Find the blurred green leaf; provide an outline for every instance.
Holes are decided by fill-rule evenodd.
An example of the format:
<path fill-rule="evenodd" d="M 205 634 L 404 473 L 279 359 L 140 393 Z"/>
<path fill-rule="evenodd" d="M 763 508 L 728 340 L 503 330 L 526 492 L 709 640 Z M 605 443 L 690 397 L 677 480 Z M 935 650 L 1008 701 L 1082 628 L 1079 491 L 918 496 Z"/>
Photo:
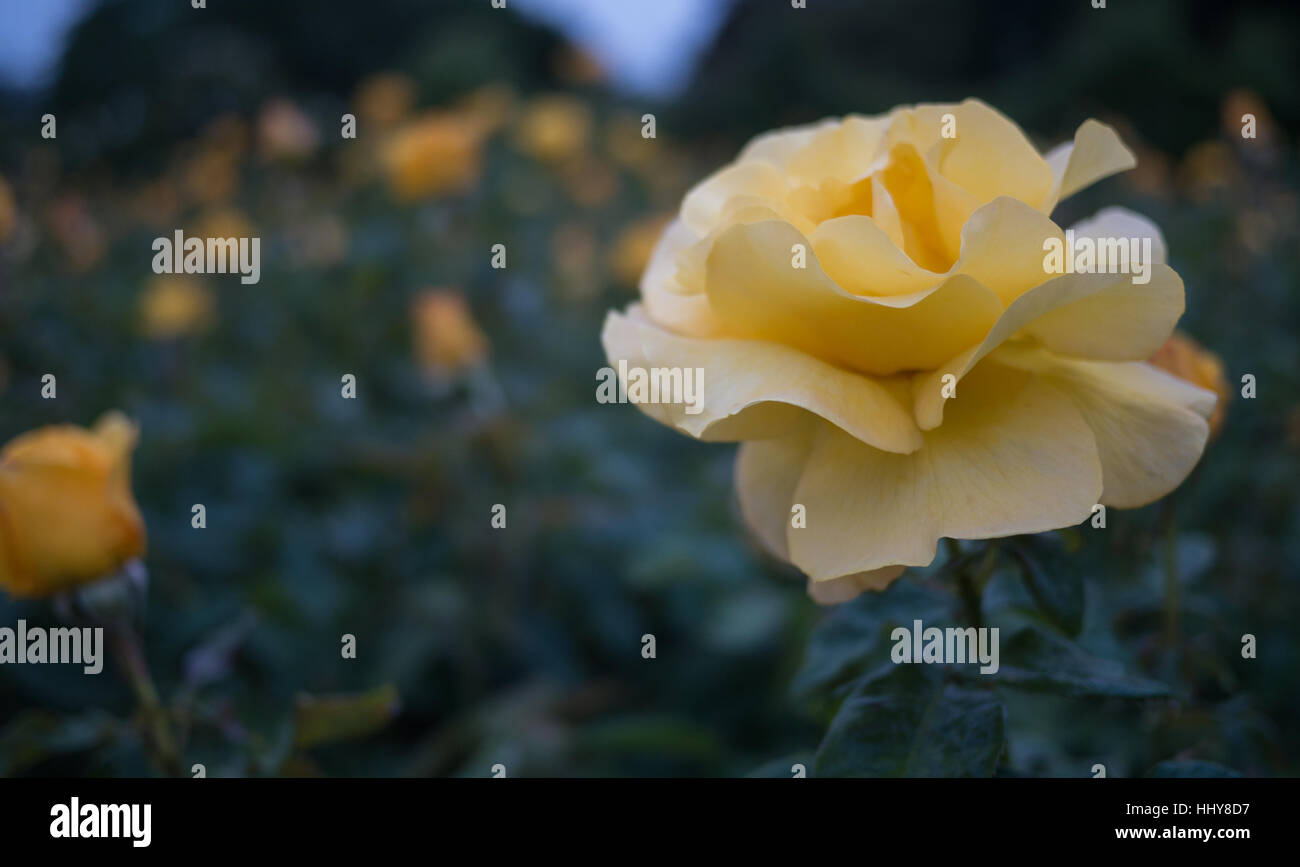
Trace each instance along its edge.
<path fill-rule="evenodd" d="M 124 724 L 104 711 L 94 710 L 73 716 L 63 716 L 52 712 L 33 710 L 17 715 L 0 733 L 0 776 L 16 775 L 54 756 L 87 751 L 111 741 L 122 731 Z"/>
<path fill-rule="evenodd" d="M 913 619 L 927 621 L 940 620 L 949 616 L 953 598 L 938 590 L 911 580 L 899 580 L 881 593 L 866 593 L 829 611 L 812 632 L 803 663 L 794 680 L 792 688 L 796 695 L 808 695 L 845 686 L 888 657 L 889 635 L 894 628 L 901 625 L 911 628 Z"/>
<path fill-rule="evenodd" d="M 300 750 L 334 742 L 363 738 L 385 727 L 397 713 L 401 705 L 396 687 L 389 684 L 356 695 L 318 696 L 301 694 L 295 698 L 293 746 Z"/>
<path fill-rule="evenodd" d="M 1073 564 L 1055 541 L 1043 541 L 1036 537 L 1021 537 L 1008 546 L 1018 563 L 1021 578 L 1037 606 L 1049 622 L 1071 637 L 1077 636 L 1082 628 L 1085 603 L 1083 578 L 1077 564 Z"/>
<path fill-rule="evenodd" d="M 1026 690 L 1052 692 L 1076 697 L 1095 696 L 1126 698 L 1152 698 L 1169 696 L 1170 690 L 1164 683 L 1129 672 L 1120 662 L 1093 656 L 1072 641 L 1032 627 L 1017 632 L 1002 644 L 999 655 L 1000 665 L 997 674 L 977 676 L 995 678 L 998 683 Z"/>

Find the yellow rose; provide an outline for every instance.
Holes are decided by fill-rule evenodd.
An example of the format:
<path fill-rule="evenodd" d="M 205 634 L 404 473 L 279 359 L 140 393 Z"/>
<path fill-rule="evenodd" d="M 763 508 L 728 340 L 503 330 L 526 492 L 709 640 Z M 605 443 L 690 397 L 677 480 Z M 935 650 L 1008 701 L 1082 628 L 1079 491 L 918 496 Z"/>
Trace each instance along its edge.
<path fill-rule="evenodd" d="M 108 576 L 129 560 L 143 555 L 146 530 L 130 490 L 130 456 L 137 438 L 137 428 L 118 412 L 103 416 L 92 431 L 69 425 L 46 427 L 17 436 L 0 451 L 0 585 L 13 597 L 46 596 Z"/>
<path fill-rule="evenodd" d="M 414 327 L 415 351 L 418 362 L 432 375 L 438 378 L 477 365 L 487 357 L 488 343 L 461 294 L 451 290 L 429 290 L 417 297 L 411 308 Z"/>
<path fill-rule="evenodd" d="M 430 112 L 414 120 L 395 133 L 385 146 L 383 157 L 391 189 L 397 198 L 407 201 L 467 189 L 477 181 L 480 169 L 483 129 L 473 117 L 452 112 Z"/>
<path fill-rule="evenodd" d="M 1181 482 L 1202 454 L 1216 397 L 1144 363 L 1170 334 L 1184 307 L 1182 280 L 1166 264 L 1159 229 L 1135 213 L 1111 208 L 1072 228 L 1074 238 L 1135 238 L 1150 243 L 1147 283 L 1128 273 L 1053 273 L 1046 251 L 1068 239 L 1049 216 L 1059 201 L 1099 179 L 1133 166 L 1134 158 L 1109 126 L 1087 120 L 1069 143 L 1042 157 L 1013 123 L 985 104 L 971 99 L 960 104 L 907 106 L 878 117 L 852 116 L 759 136 L 729 165 L 693 188 L 658 244 L 640 283 L 642 303 L 608 315 L 601 340 L 612 364 L 704 371 L 702 403 L 640 403 L 647 414 L 701 440 L 742 441 L 735 472 L 743 516 L 766 547 L 807 574 L 813 598 L 832 602 L 887 585 L 907 567 L 931 564 L 940 538 L 978 539 L 1046 531 L 1082 522 L 1095 504 L 1134 508 L 1162 497 Z"/>
<path fill-rule="evenodd" d="M 1220 398 L 1209 419 L 1210 437 L 1216 437 L 1222 427 L 1227 405 L 1232 393 L 1227 380 L 1222 360 L 1189 336 L 1180 332 L 1175 332 L 1150 359 L 1150 363 L 1192 384 L 1214 392 Z"/>
<path fill-rule="evenodd" d="M 581 100 L 564 95 L 554 94 L 536 98 L 526 108 L 515 131 L 515 141 L 519 149 L 540 161 L 559 162 L 576 156 L 586 149 L 592 130 L 591 112 Z"/>

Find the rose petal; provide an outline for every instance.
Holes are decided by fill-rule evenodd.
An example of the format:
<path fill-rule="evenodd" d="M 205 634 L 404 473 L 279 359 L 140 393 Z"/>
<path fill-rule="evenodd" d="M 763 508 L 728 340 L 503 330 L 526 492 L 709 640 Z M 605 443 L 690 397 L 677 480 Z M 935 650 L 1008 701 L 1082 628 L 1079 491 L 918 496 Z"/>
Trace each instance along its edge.
<path fill-rule="evenodd" d="M 1101 357 L 1131 359 L 1149 356 L 1169 336 L 1182 310 L 1182 283 L 1167 265 L 1153 266 L 1151 284 L 1135 288 L 1129 275 L 1093 274 L 1064 274 L 1030 290 L 1011 303 L 979 344 L 966 350 L 927 373 L 918 374 L 914 386 L 914 410 L 921 430 L 931 430 L 942 423 L 944 410 L 944 377 L 950 374 L 959 382 L 983 357 L 1022 330 L 1043 340 L 1052 350 L 1063 351 L 1067 348 L 1107 354 Z M 1128 318 L 1122 323 L 1115 322 L 1108 313 L 1111 303 Z M 1050 312 L 1068 307 L 1071 311 L 1049 318 Z"/>
<path fill-rule="evenodd" d="M 1168 265 L 1154 265 L 1147 284 L 1135 284 L 1125 276 L 1100 291 L 1076 301 L 1059 306 L 1031 322 L 1023 331 L 1056 352 L 1079 357 L 1113 361 L 1134 361 L 1148 358 L 1157 351 L 1172 332 L 1185 307 L 1184 290 L 1181 278 Z"/>
<path fill-rule="evenodd" d="M 997 319 L 1002 306 L 995 293 L 969 277 L 957 276 L 921 293 L 882 297 L 856 296 L 842 290 L 823 270 L 807 239 L 786 223 L 773 221 L 731 227 L 716 240 L 707 263 L 707 293 L 714 314 L 735 335 L 789 345 L 846 368 L 876 375 L 890 375 L 904 370 L 933 368 L 965 347 L 978 342 Z M 792 249 L 802 243 L 807 252 L 805 268 L 792 266 Z"/>
<path fill-rule="evenodd" d="M 784 170 L 793 156 L 808 145 L 816 136 L 837 127 L 840 122 L 838 118 L 829 118 L 824 120 L 804 125 L 780 129 L 758 135 L 745 145 L 737 158 L 736 162 L 764 161 Z"/>
<path fill-rule="evenodd" d="M 612 311 L 607 317 L 601 339 L 612 367 L 624 359 L 630 367 L 703 368 L 704 378 L 701 411 L 692 415 L 683 404 L 638 404 L 649 416 L 698 438 L 710 440 L 739 440 L 771 436 L 794 423 L 800 414 L 790 408 L 806 409 L 880 449 L 905 453 L 920 446 L 920 437 L 906 405 L 906 384 L 900 379 L 890 383 L 840 369 L 787 346 L 753 340 L 727 339 L 696 339 L 669 333 L 645 318 L 636 304 L 624 316 Z"/>
<path fill-rule="evenodd" d="M 1071 227 L 1076 237 L 1107 238 L 1151 238 L 1151 260 L 1153 264 L 1162 264 L 1166 262 L 1166 245 L 1160 229 L 1149 219 L 1126 208 L 1113 206 L 1101 210 L 1091 218 L 1077 222 Z"/>
<path fill-rule="evenodd" d="M 1124 145 L 1117 132 L 1109 125 L 1090 119 L 1079 126 L 1072 143 L 1062 144 L 1050 152 L 1046 159 L 1055 178 L 1054 189 L 1042 205 L 1043 212 L 1049 214 L 1060 201 L 1101 179 L 1136 166 L 1136 159 L 1132 152 Z"/>
<path fill-rule="evenodd" d="M 981 202 L 987 202 L 999 196 L 1008 196 L 1031 205 L 1041 205 L 1051 193 L 1054 180 L 1051 168 L 1016 124 L 980 100 L 969 99 L 952 109 L 956 122 L 956 137 L 948 139 L 940 138 L 939 169 L 944 176 L 972 194 Z"/>
<path fill-rule="evenodd" d="M 735 474 L 738 497 L 742 515 L 765 549 L 780 559 L 789 561 L 789 552 L 786 534 L 792 523 L 793 495 L 811 447 L 817 423 L 808 415 L 782 436 L 749 441 L 741 444 L 736 459 Z"/>
<path fill-rule="evenodd" d="M 849 601 L 865 591 L 881 591 L 904 573 L 906 566 L 889 566 L 878 569 L 833 579 L 818 581 L 809 578 L 807 582 L 807 593 L 819 605 L 834 605 Z"/>
<path fill-rule="evenodd" d="M 828 424 L 819 431 L 793 499 L 806 506 L 807 527 L 787 531 L 792 562 L 817 582 L 890 566 L 927 565 L 934 559 L 939 538 L 985 538 L 1040 532 L 1084 521 L 1102 492 L 1102 472 L 1092 432 L 1070 398 L 1044 381 L 989 360 L 969 377 L 944 426 L 925 435 L 923 448 L 907 456 L 872 449 Z"/>
<path fill-rule="evenodd" d="M 822 268 L 841 287 L 852 294 L 884 296 L 907 294 L 933 288 L 952 276 L 965 273 L 995 291 L 1004 305 L 1052 276 L 1044 272 L 1044 241 L 1049 237 L 1064 240 L 1063 231 L 1036 209 L 1009 197 L 999 197 L 973 212 L 962 231 L 961 254 L 948 271 L 938 274 L 914 264 L 868 216 L 841 217 L 822 223 L 809 235 Z"/>
<path fill-rule="evenodd" d="M 1140 507 L 1166 495 L 1184 480 L 1201 457 L 1209 432 L 1207 423 L 1218 397 L 1143 362 L 1114 363 L 1071 359 L 1043 351 L 1020 351 L 998 351 L 990 358 L 1032 371 L 1070 395 L 1095 436 L 1103 470 L 1102 504 L 1122 508 Z"/>
<path fill-rule="evenodd" d="M 783 200 L 788 190 L 786 176 L 776 167 L 765 161 L 750 161 L 730 164 L 699 183 L 684 198 L 680 212 L 681 220 L 699 236 L 705 235 L 718 226 L 728 202 L 735 197 L 744 196 L 777 201 Z"/>
<path fill-rule="evenodd" d="M 855 182 L 869 175 L 879 152 L 889 118 L 871 118 L 849 114 L 841 122 L 818 130 L 803 147 L 791 155 L 785 169 L 795 178 L 807 184 L 819 185 L 828 180 L 834 180 L 847 184 Z"/>
<path fill-rule="evenodd" d="M 640 293 L 649 317 L 665 327 L 686 335 L 703 336 L 719 333 L 723 326 L 713 314 L 706 295 L 695 293 L 680 284 L 679 257 L 701 239 L 682 220 L 674 220 L 667 227 L 654 248 L 640 282 Z"/>

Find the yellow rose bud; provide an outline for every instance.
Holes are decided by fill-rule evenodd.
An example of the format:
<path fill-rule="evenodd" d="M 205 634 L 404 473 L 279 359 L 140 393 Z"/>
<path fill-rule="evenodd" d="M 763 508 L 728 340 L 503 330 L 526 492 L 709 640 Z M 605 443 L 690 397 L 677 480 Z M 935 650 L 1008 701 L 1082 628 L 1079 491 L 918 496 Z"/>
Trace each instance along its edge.
<path fill-rule="evenodd" d="M 215 307 L 211 293 L 206 287 L 189 277 L 177 275 L 160 275 L 151 279 L 140 301 L 141 328 L 145 335 L 153 338 L 168 339 L 200 331 L 210 326 L 215 316 Z"/>
<path fill-rule="evenodd" d="M 1210 437 L 1215 437 L 1221 430 L 1226 412 L 1226 406 L 1232 395 L 1221 359 L 1189 336 L 1181 332 L 1175 332 L 1150 359 L 1150 363 L 1196 386 L 1215 392 L 1219 399 L 1209 419 Z"/>
<path fill-rule="evenodd" d="M 384 147 L 384 163 L 392 191 L 397 198 L 406 201 L 463 190 L 473 185 L 479 177 L 483 128 L 477 121 L 466 115 L 433 112 L 424 115 L 397 131 Z"/>
<path fill-rule="evenodd" d="M 479 364 L 487 357 L 488 343 L 461 294 L 450 290 L 430 290 L 417 297 L 412 306 L 416 357 L 423 367 L 435 377 L 442 377 Z"/>
<path fill-rule="evenodd" d="M 1016 125 L 980 100 L 899 108 L 877 117 L 849 116 L 758 136 L 732 162 L 693 188 L 660 239 L 640 280 L 641 303 L 608 315 L 601 339 L 611 366 L 620 371 L 628 399 L 654 418 L 700 440 L 742 442 L 735 469 L 742 515 L 764 546 L 808 575 L 813 598 L 829 602 L 885 587 L 908 567 L 931 564 L 941 538 L 978 539 L 1042 532 L 1082 523 L 1097 504 L 1126 509 L 1153 502 L 1180 484 L 1203 453 L 1216 396 L 1144 363 L 1169 337 L 1184 307 L 1183 282 L 1166 263 L 1159 228 L 1136 213 L 1113 207 L 1064 230 L 1051 217 L 1060 200 L 1136 163 L 1113 129 L 1090 119 L 1068 144 L 1041 155 Z M 658 395 L 633 383 L 658 383 Z"/>
<path fill-rule="evenodd" d="M 17 436 L 0 451 L 0 586 L 14 597 L 46 596 L 109 576 L 129 560 L 141 556 L 145 549 L 145 528 L 130 489 L 130 457 L 137 438 L 137 428 L 119 412 L 105 414 L 92 430 L 66 425 L 45 427 Z"/>

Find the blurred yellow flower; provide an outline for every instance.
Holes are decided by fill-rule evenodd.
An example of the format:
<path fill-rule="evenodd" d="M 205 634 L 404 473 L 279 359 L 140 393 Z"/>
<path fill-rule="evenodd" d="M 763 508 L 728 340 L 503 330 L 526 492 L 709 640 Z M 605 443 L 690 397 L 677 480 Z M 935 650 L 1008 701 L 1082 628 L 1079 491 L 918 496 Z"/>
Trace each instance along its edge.
<path fill-rule="evenodd" d="M 1217 394 L 1219 399 L 1209 419 L 1210 437 L 1216 436 L 1221 429 L 1225 418 L 1227 404 L 1232 395 L 1221 359 L 1185 333 L 1176 330 L 1149 360 L 1150 364 L 1160 368 L 1187 382 Z"/>
<path fill-rule="evenodd" d="M 3 177 L 0 177 L 0 242 L 6 240 L 13 230 L 17 222 L 17 208 L 15 198 L 11 189 Z"/>
<path fill-rule="evenodd" d="M 17 436 L 0 451 L 0 586 L 14 597 L 46 596 L 111 575 L 127 561 L 143 554 L 146 542 L 145 527 L 130 490 L 130 458 L 137 439 L 138 429 L 122 414 L 115 412 L 103 416 L 92 430 L 69 425 L 48 426 Z"/>
<path fill-rule="evenodd" d="M 590 110 L 581 100 L 569 96 L 557 94 L 539 97 L 528 104 L 515 130 L 514 141 L 520 150 L 540 161 L 561 161 L 574 156 L 586 148 L 591 135 L 592 121 Z"/>
<path fill-rule="evenodd" d="M 157 275 L 151 279 L 140 299 L 139 310 L 142 330 L 146 336 L 157 339 L 167 339 L 197 332 L 210 326 L 215 317 L 215 307 L 213 297 L 207 288 L 190 277 L 182 275 Z"/>
<path fill-rule="evenodd" d="M 406 201 L 467 189 L 476 182 L 480 172 L 482 131 L 480 125 L 467 115 L 450 112 L 429 112 L 409 123 L 393 135 L 384 148 L 383 160 L 391 190 L 398 199 Z"/>
<path fill-rule="evenodd" d="M 415 87 L 409 78 L 395 73 L 381 73 L 367 79 L 358 87 L 354 100 L 358 120 L 365 127 L 378 131 L 390 129 L 406 117 L 415 101 Z"/>
<path fill-rule="evenodd" d="M 617 280 L 626 285 L 635 286 L 665 228 L 672 219 L 671 215 L 644 218 L 625 227 L 615 241 L 609 255 L 610 270 Z"/>
<path fill-rule="evenodd" d="M 258 134 L 259 152 L 265 160 L 300 160 L 310 156 L 316 151 L 320 142 L 320 133 L 314 121 L 295 104 L 285 99 L 274 99 L 263 106 L 258 119 Z"/>
<path fill-rule="evenodd" d="M 488 341 L 475 320 L 462 294 L 455 290 L 433 289 L 420 294 L 413 302 L 412 313 L 416 359 L 426 371 L 436 377 L 443 377 L 477 365 L 487 357 Z"/>

